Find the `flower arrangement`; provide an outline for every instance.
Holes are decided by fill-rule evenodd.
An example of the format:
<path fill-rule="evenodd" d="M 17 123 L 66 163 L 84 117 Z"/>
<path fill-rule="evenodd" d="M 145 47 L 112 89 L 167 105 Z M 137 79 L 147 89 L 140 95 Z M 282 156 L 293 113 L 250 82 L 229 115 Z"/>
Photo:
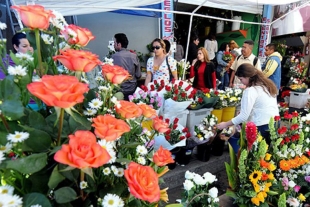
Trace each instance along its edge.
<path fill-rule="evenodd" d="M 289 87 L 290 87 L 292 91 L 299 92 L 305 92 L 308 88 L 308 84 L 307 86 L 304 82 L 304 80 L 298 78 L 294 78 L 292 76 L 289 82 Z"/>
<path fill-rule="evenodd" d="M 287 47 L 286 42 L 285 40 L 283 41 L 278 41 L 273 43 L 276 44 L 278 52 L 280 53 L 283 58 L 286 54 L 286 52 L 288 45 Z"/>
<path fill-rule="evenodd" d="M 226 98 L 226 92 L 223 90 L 217 90 L 217 93 L 216 91 L 218 98 L 218 99 L 213 107 L 215 109 L 221 109 L 228 106 Z"/>
<path fill-rule="evenodd" d="M 177 143 L 190 137 L 191 136 L 187 127 L 182 127 L 178 124 L 179 120 L 178 118 L 174 118 L 174 119 L 170 124 L 170 119 L 166 118 L 168 119 L 165 119 L 165 122 L 169 124 L 169 130 L 167 130 L 164 134 L 166 140 L 172 145 L 173 145 Z"/>
<path fill-rule="evenodd" d="M 304 80 L 308 70 L 307 64 L 305 63 L 303 58 L 300 58 L 293 55 L 290 59 L 288 59 L 286 64 L 289 68 L 288 77 L 299 78 L 297 79 Z"/>
<path fill-rule="evenodd" d="M 207 116 L 200 122 L 200 124 L 199 125 L 195 125 L 194 128 L 194 140 L 197 144 L 201 144 L 205 143 L 209 141 L 217 135 L 215 127 L 218 121 L 217 117 L 212 114 L 211 114 Z"/>
<path fill-rule="evenodd" d="M 185 75 L 189 73 L 187 70 L 189 67 L 190 69 L 190 65 L 189 61 L 185 62 L 185 59 L 181 59 L 178 63 L 177 61 L 177 73 L 180 79 L 183 79 L 183 75 L 185 78 Z"/>
<path fill-rule="evenodd" d="M 232 60 L 233 59 L 233 55 L 228 51 L 225 51 L 223 54 L 223 55 L 222 59 L 226 62 L 228 62 Z"/>
<path fill-rule="evenodd" d="M 228 107 L 232 106 L 236 106 L 240 104 L 242 96 L 242 94 L 243 90 L 239 88 L 229 88 L 225 90 L 225 94 L 224 99 L 226 100 L 227 104 Z"/>
<path fill-rule="evenodd" d="M 144 103 L 151 106 L 156 110 L 159 110 L 162 105 L 163 105 L 163 101 L 162 97 L 159 96 L 157 92 L 153 93 L 149 92 L 146 86 L 141 86 L 141 89 L 138 88 L 136 92 L 132 95 L 129 96 L 129 101 L 133 102 L 137 104 L 142 103 Z"/>
<path fill-rule="evenodd" d="M 288 113 L 289 109 L 289 104 L 286 102 L 279 102 L 278 105 L 280 117 L 283 118 L 284 116 L 284 114 Z M 282 119 L 283 121 L 285 120 L 283 119 Z"/>
<path fill-rule="evenodd" d="M 184 81 L 172 81 L 171 84 L 167 84 L 165 87 L 166 92 L 164 94 L 164 98 L 167 99 L 171 98 L 173 100 L 177 102 L 187 101 L 191 101 L 194 97 L 195 93 L 196 95 L 197 90 L 193 89 L 191 85 Z"/>
<path fill-rule="evenodd" d="M 6 76 L 0 83 L 1 102 L 0 107 L 0 172 L 1 180 L 0 206 L 7 206 L 92 206 L 156 206 L 159 202 L 168 200 L 167 189 L 160 190 L 159 183 L 159 178 L 168 171 L 166 164 L 173 162 L 169 151 L 160 147 L 154 152 L 152 138 L 154 134 L 162 134 L 169 130 L 169 125 L 158 117 L 155 110 L 148 105 L 119 100 L 116 95 L 116 88 L 130 76 L 124 68 L 107 64 L 102 65 L 102 77 L 95 78 L 103 84 L 91 90 L 85 80 L 84 74 L 101 64 L 96 55 L 82 49 L 88 42 L 94 38 L 89 30 L 73 26 L 54 28 L 48 21 L 54 22 L 60 18 L 50 19 L 57 15 L 39 5 L 13 6 L 21 15 L 22 21 L 36 36 L 36 49 L 32 56 L 34 60 L 30 61 L 24 73 L 9 73 L 6 66 L 2 67 Z M 59 32 L 65 36 L 64 41 L 70 48 L 58 50 L 57 45 L 48 45 L 40 47 L 42 37 L 39 33 L 51 34 L 55 32 L 54 39 L 58 38 Z M 39 110 L 35 111 L 28 107 L 29 97 L 33 98 L 39 106 Z M 153 118 L 152 129 L 145 129 L 141 122 L 147 118 Z M 12 60 L 16 65 L 15 72 L 23 64 L 12 55 Z M 62 64 L 66 69 L 60 73 L 57 69 L 56 64 Z M 37 82 L 33 81 L 34 67 L 38 76 Z M 34 21 L 36 18 L 43 21 Z M 45 49 L 47 54 L 43 56 Z"/>
<path fill-rule="evenodd" d="M 214 106 L 217 102 L 219 99 L 219 91 L 211 89 L 203 89 L 202 91 L 204 94 L 203 98 L 204 102 L 204 107 L 206 108 L 210 108 Z"/>
<path fill-rule="evenodd" d="M 203 92 L 201 91 L 197 91 L 197 92 L 194 97 L 192 102 L 189 107 L 189 109 L 197 110 L 198 109 L 202 108 L 204 105 L 204 96 L 205 96 Z"/>

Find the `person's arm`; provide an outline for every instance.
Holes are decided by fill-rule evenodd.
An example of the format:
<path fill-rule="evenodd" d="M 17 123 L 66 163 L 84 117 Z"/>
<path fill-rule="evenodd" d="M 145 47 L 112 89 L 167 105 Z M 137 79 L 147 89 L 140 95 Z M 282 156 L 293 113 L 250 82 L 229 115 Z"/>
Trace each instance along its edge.
<path fill-rule="evenodd" d="M 152 77 L 152 73 L 149 71 L 147 71 L 147 74 L 144 85 L 147 86 L 148 86 L 148 85 L 151 81 Z"/>
<path fill-rule="evenodd" d="M 273 74 L 275 70 L 276 70 L 279 64 L 273 59 L 269 59 L 266 64 L 266 66 L 264 70 L 263 69 L 263 73 L 264 73 L 266 77 L 268 77 Z"/>
<path fill-rule="evenodd" d="M 190 78 L 193 78 L 195 76 L 194 69 L 194 65 L 192 65 L 190 69 Z"/>
<path fill-rule="evenodd" d="M 222 52 L 218 52 L 216 56 L 218 65 L 220 65 L 224 67 L 225 67 L 229 64 L 222 59 L 223 57 L 223 53 Z"/>
<path fill-rule="evenodd" d="M 213 89 L 216 90 L 216 82 L 217 78 L 216 80 L 216 75 L 215 71 L 211 73 L 213 74 L 210 75 L 212 75 Z"/>
<path fill-rule="evenodd" d="M 152 70 L 154 62 L 153 63 L 153 59 L 151 56 L 147 61 L 146 68 L 147 66 L 147 76 L 146 76 L 144 85 L 147 86 L 148 86 L 148 85 L 152 80 Z"/>
<path fill-rule="evenodd" d="M 140 79 L 141 77 L 141 68 L 139 60 L 137 56 L 136 55 L 135 66 L 135 75 L 136 79 Z"/>
<path fill-rule="evenodd" d="M 233 86 L 233 84 L 235 76 L 235 72 L 233 69 L 231 72 L 230 82 L 229 83 L 229 87 L 232 88 Z"/>

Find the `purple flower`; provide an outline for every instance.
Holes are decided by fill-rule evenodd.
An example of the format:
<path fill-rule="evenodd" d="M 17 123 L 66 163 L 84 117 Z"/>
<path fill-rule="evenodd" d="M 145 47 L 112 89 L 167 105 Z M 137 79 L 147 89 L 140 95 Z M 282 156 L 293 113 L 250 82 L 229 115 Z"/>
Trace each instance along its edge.
<path fill-rule="evenodd" d="M 137 98 L 137 95 L 135 94 L 132 95 L 134 96 L 132 97 Z"/>
<path fill-rule="evenodd" d="M 150 101 L 151 104 L 153 104 L 155 100 L 153 99 L 155 98 L 151 98 Z"/>
<path fill-rule="evenodd" d="M 129 95 L 128 97 L 129 101 L 132 101 L 134 99 L 133 95 Z"/>
<path fill-rule="evenodd" d="M 287 177 L 283 177 L 285 178 L 282 178 L 282 185 L 284 188 L 284 190 L 288 190 L 288 187 L 289 181 Z"/>
<path fill-rule="evenodd" d="M 143 89 L 142 91 L 141 89 L 138 93 L 141 95 L 144 93 Z"/>
<path fill-rule="evenodd" d="M 294 188 L 293 188 L 296 193 L 298 193 L 301 187 L 299 185 L 295 185 Z"/>
<path fill-rule="evenodd" d="M 305 176 L 305 181 L 306 181 L 310 183 L 310 176 Z"/>
<path fill-rule="evenodd" d="M 147 95 L 148 94 L 143 93 L 145 94 L 142 94 L 142 98 L 145 99 L 146 99 Z"/>

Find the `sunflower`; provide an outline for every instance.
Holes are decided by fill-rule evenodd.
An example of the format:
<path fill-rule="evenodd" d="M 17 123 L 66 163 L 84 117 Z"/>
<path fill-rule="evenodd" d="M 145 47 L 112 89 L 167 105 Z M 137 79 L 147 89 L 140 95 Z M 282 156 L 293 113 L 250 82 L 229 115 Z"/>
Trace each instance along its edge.
<path fill-rule="evenodd" d="M 289 161 L 283 160 L 281 160 L 279 164 L 280 164 L 280 169 L 284 171 L 289 171 L 291 168 Z"/>
<path fill-rule="evenodd" d="M 262 175 L 262 172 L 261 171 L 253 170 L 255 171 L 251 173 L 249 177 L 250 181 L 253 183 L 257 183 L 257 181 L 261 179 Z"/>

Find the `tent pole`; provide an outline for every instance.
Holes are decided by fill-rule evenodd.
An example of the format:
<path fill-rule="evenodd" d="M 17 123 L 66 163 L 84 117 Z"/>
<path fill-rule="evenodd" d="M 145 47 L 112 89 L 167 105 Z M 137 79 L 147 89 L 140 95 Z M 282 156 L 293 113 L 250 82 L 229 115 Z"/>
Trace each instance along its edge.
<path fill-rule="evenodd" d="M 161 37 L 161 18 L 158 18 L 158 33 L 159 31 L 158 36 L 160 39 Z"/>

